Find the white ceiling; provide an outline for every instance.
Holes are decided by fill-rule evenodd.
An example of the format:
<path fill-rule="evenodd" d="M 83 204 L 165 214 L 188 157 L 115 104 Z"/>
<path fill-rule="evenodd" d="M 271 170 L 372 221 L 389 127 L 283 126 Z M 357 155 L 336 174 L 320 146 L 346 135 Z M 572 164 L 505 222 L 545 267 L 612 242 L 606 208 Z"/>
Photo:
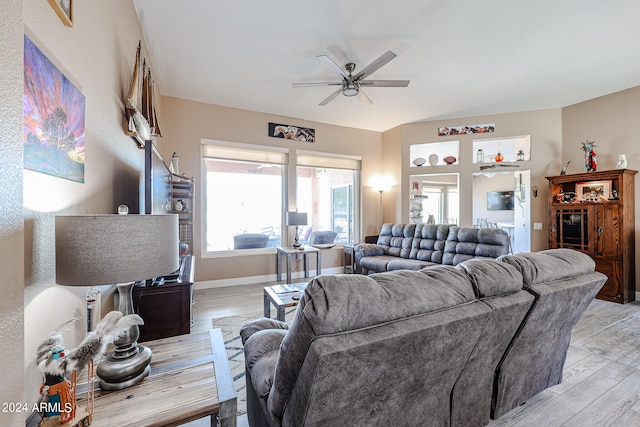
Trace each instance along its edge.
<path fill-rule="evenodd" d="M 634 0 L 398 0 L 244 0 L 133 0 L 142 28 L 159 90 L 165 95 L 225 106 L 383 132 L 401 123 L 561 107 L 640 85 L 640 1 Z M 330 55 L 338 64 L 354 61 L 360 70 L 389 49 L 399 56 L 373 74 L 371 79 L 410 79 L 408 88 L 367 88 L 366 92 L 375 104 L 366 107 L 355 97 L 340 96 L 324 107 L 317 105 L 337 87 L 291 88 L 294 82 L 337 81 L 337 76 L 315 57 L 322 54 Z"/>

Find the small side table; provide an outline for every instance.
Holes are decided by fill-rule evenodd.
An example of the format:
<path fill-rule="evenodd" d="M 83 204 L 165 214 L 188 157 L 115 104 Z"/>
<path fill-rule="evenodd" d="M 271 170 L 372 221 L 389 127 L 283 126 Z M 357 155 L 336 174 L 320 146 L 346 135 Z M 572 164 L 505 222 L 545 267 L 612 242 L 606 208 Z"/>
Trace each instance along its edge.
<path fill-rule="evenodd" d="M 316 273 L 317 275 L 321 274 L 321 250 L 310 246 L 301 246 L 300 248 L 284 247 L 277 247 L 277 281 L 281 281 L 281 263 L 283 256 L 286 261 L 286 272 L 287 274 L 286 283 L 291 285 L 291 255 L 303 255 L 305 278 L 309 278 L 309 262 L 308 258 L 310 254 L 316 254 Z"/>
<path fill-rule="evenodd" d="M 355 257 L 355 248 L 356 244 L 352 243 L 343 244 L 343 250 L 344 248 L 343 256 L 344 274 L 353 274 L 356 272 Z"/>
<path fill-rule="evenodd" d="M 141 382 L 131 387 L 116 391 L 95 390 L 95 408 L 91 427 L 132 425 L 139 426 L 175 426 L 188 421 L 209 417 L 211 426 L 237 427 L 237 398 L 223 338 L 219 328 L 206 331 L 145 342 L 153 351 L 150 375 Z M 86 394 L 78 395 L 78 408 L 86 406 Z"/>
<path fill-rule="evenodd" d="M 307 285 L 305 282 L 300 284 L 286 285 L 277 285 L 264 288 L 264 317 L 270 318 L 271 304 L 275 306 L 277 313 L 276 318 L 281 321 L 285 322 L 285 308 L 290 307 L 297 306 L 300 298 L 302 295 Z"/>

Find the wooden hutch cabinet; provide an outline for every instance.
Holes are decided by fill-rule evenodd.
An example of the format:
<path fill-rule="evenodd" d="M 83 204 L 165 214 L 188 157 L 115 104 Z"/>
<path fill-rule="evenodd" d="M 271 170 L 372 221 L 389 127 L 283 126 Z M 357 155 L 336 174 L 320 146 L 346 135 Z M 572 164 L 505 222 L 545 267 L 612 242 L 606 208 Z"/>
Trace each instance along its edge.
<path fill-rule="evenodd" d="M 549 248 L 572 248 L 590 255 L 596 263 L 596 270 L 606 275 L 608 279 L 596 298 L 621 303 L 626 303 L 635 300 L 635 239 L 634 235 L 635 207 L 634 177 L 637 171 L 626 169 L 546 177 L 549 183 Z"/>

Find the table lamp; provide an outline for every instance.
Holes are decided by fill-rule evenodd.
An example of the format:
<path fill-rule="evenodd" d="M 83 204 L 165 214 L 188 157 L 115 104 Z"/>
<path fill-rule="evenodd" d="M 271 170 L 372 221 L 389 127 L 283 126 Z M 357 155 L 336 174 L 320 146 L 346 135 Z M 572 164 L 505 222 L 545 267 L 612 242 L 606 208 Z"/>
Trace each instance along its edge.
<path fill-rule="evenodd" d="M 299 243 L 299 238 L 298 227 L 301 226 L 307 225 L 307 213 L 291 212 L 286 212 L 286 226 L 295 226 L 295 237 L 293 242 L 292 247 L 297 248 L 302 246 L 300 242 Z"/>
<path fill-rule="evenodd" d="M 115 284 L 117 289 L 116 300 L 117 309 L 124 315 L 133 314 L 132 290 L 135 282 L 157 277 L 174 272 L 179 267 L 178 246 L 178 215 L 82 215 L 78 216 L 55 216 L 56 283 L 69 286 L 90 286 Z M 100 387 L 104 390 L 118 390 L 134 385 L 149 374 L 152 352 L 148 347 L 138 346 L 139 328 L 135 324 L 114 342 L 115 350 L 99 363 L 96 374 L 101 378 Z"/>

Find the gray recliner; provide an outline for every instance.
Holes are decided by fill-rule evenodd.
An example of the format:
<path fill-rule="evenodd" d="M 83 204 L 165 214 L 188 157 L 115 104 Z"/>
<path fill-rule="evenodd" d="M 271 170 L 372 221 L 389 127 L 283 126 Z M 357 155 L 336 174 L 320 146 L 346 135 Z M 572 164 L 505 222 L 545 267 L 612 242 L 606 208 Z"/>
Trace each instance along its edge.
<path fill-rule="evenodd" d="M 595 262 L 588 255 L 569 249 L 553 249 L 534 253 L 522 253 L 500 257 L 498 260 L 512 265 L 521 272 L 523 279 L 523 287 L 535 297 L 533 305 L 524 322 L 503 357 L 495 372 L 495 386 L 491 417 L 495 420 L 547 388 L 561 383 L 567 351 L 570 344 L 572 330 L 590 303 L 602 287 L 607 279 L 606 275 L 595 271 Z"/>
<path fill-rule="evenodd" d="M 335 240 L 338 232 L 332 231 L 313 231 L 309 239 L 309 245 L 320 244 L 332 244 Z"/>
<path fill-rule="evenodd" d="M 264 248 L 266 248 L 269 241 L 269 236 L 265 234 L 253 233 L 245 233 L 247 234 L 234 235 L 234 249 Z"/>

